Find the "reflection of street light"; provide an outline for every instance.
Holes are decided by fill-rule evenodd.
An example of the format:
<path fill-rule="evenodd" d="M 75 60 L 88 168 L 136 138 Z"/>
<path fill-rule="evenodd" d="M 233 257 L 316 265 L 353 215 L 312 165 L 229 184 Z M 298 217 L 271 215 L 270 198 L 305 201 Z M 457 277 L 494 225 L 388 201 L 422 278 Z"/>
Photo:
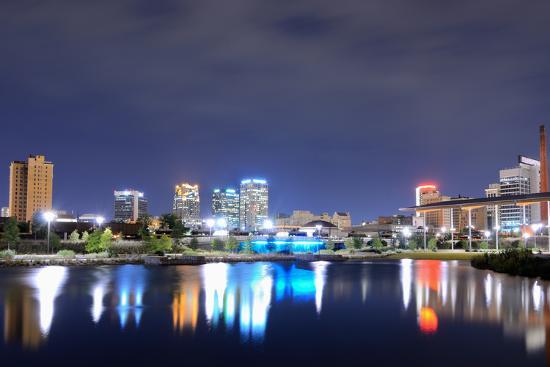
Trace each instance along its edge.
<path fill-rule="evenodd" d="M 50 231 L 51 223 L 55 218 L 56 217 L 55 213 L 51 211 L 48 211 L 44 213 L 43 216 L 46 221 L 48 225 L 47 230 L 47 252 L 49 255 L 50 249 Z"/>
<path fill-rule="evenodd" d="M 212 235 L 212 227 L 213 227 L 215 223 L 214 219 L 210 218 L 206 220 L 206 223 L 209 228 L 209 234 L 211 238 Z"/>

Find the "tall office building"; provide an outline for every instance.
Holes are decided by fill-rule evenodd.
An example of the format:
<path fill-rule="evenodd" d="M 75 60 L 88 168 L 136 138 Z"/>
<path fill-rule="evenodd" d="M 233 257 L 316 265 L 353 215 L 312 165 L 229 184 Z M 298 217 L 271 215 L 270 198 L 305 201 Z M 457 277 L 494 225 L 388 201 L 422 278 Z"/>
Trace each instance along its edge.
<path fill-rule="evenodd" d="M 147 215 L 148 207 L 148 203 L 143 193 L 135 190 L 125 190 L 121 191 L 114 191 L 114 220 L 118 222 L 134 223 Z"/>
<path fill-rule="evenodd" d="M 500 170 L 499 196 L 506 196 L 535 193 L 540 192 L 540 161 L 529 158 L 520 155 L 518 161 L 518 166 L 513 168 Z M 525 219 L 523 207 L 511 204 L 512 205 L 503 205 L 499 208 L 500 226 L 505 230 L 512 230 L 524 224 L 530 224 L 539 222 L 541 213 L 540 204 L 533 204 L 525 207 Z"/>
<path fill-rule="evenodd" d="M 416 188 L 416 198 L 415 196 L 417 206 L 430 204 L 448 200 L 448 197 L 442 196 L 435 185 L 428 184 L 426 185 L 421 185 Z M 427 212 L 422 215 L 425 219 L 424 220 L 425 225 L 431 228 L 439 228 L 443 226 L 445 221 L 446 210 L 436 210 L 434 211 Z M 417 218 L 421 214 L 417 212 Z M 450 216 L 450 211 L 447 215 Z"/>
<path fill-rule="evenodd" d="M 2 207 L 0 216 L 4 218 L 10 217 L 9 207 Z"/>
<path fill-rule="evenodd" d="M 185 182 L 176 186 L 173 204 L 173 213 L 187 226 L 194 228 L 201 225 L 200 208 L 200 203 L 199 186 L 195 184 L 195 186 Z"/>
<path fill-rule="evenodd" d="M 229 229 L 235 229 L 239 228 L 239 204 L 240 206 L 239 195 L 235 189 L 227 188 L 223 190 L 217 189 L 213 190 L 212 199 L 212 215 L 216 218 L 223 218 L 226 220 Z"/>
<path fill-rule="evenodd" d="M 53 177 L 53 163 L 46 161 L 44 156 L 40 155 L 30 155 L 26 161 L 11 161 L 10 168 L 9 203 L 9 209 L 10 215 L 14 217 L 19 221 L 23 221 L 30 222 L 36 213 L 52 209 Z"/>
<path fill-rule="evenodd" d="M 262 179 L 246 179 L 241 182 L 240 191 L 240 227 L 244 230 L 257 230 L 261 228 L 265 220 L 268 219 L 268 211 L 269 191 L 267 181 Z"/>

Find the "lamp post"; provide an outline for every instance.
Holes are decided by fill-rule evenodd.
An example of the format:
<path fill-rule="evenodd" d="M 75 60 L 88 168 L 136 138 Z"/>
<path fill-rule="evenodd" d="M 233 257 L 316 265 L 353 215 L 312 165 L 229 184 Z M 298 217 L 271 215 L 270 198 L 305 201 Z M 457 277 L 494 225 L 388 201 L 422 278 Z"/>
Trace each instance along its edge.
<path fill-rule="evenodd" d="M 424 240 L 423 238 L 424 246 L 424 251 L 428 250 L 427 249 L 427 238 L 428 226 L 425 225 L 424 228 Z"/>
<path fill-rule="evenodd" d="M 468 208 L 468 229 L 469 233 L 468 237 L 469 241 L 469 251 L 473 250 L 472 249 L 472 209 L 470 208 Z"/>
<path fill-rule="evenodd" d="M 485 232 L 484 230 L 484 235 L 486 239 L 488 245 L 491 236 L 491 232 L 487 230 Z"/>
<path fill-rule="evenodd" d="M 56 217 L 55 213 L 51 211 L 46 211 L 43 216 L 47 223 L 48 224 L 47 229 L 47 252 L 49 255 L 50 251 L 50 235 L 51 223 L 55 218 Z"/>
<path fill-rule="evenodd" d="M 215 223 L 214 219 L 210 218 L 206 220 L 206 223 L 209 228 L 209 237 L 212 237 L 212 228 L 215 224 Z"/>
<path fill-rule="evenodd" d="M 405 236 L 406 245 L 408 248 L 409 244 L 409 237 L 411 236 L 411 232 L 409 228 L 410 227 L 404 227 L 402 231 L 404 238 Z"/>
<path fill-rule="evenodd" d="M 101 231 L 101 227 L 104 222 L 105 222 L 105 218 L 101 216 L 100 216 L 96 218 L 96 221 L 98 225 L 98 227 Z"/>
<path fill-rule="evenodd" d="M 497 225 L 494 227 L 495 233 L 495 245 L 497 252 L 499 249 L 499 233 L 500 227 L 501 226 Z"/>
<path fill-rule="evenodd" d="M 451 236 L 451 250 L 454 250 L 454 232 L 457 230 L 453 227 L 449 229 Z"/>
<path fill-rule="evenodd" d="M 528 240 L 530 236 L 529 233 L 525 232 L 523 234 L 524 244 L 525 242 L 525 248 L 527 248 L 527 246 Z"/>
<path fill-rule="evenodd" d="M 323 227 L 321 224 L 317 224 L 315 227 L 318 233 L 319 241 L 321 241 L 322 234 L 321 231 Z M 317 247 L 318 245 L 318 253 L 320 256 L 320 246 L 318 243 Z"/>

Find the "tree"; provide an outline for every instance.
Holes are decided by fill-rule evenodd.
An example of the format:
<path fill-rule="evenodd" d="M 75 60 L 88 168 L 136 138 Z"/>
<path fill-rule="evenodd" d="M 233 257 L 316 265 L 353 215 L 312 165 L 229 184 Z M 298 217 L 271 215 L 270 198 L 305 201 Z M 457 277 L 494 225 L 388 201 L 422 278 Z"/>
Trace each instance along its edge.
<path fill-rule="evenodd" d="M 480 243 L 479 248 L 482 250 L 486 250 L 490 247 L 489 246 L 488 242 L 484 241 Z"/>
<path fill-rule="evenodd" d="M 173 214 L 171 213 L 161 214 L 160 221 L 161 227 L 167 229 L 174 229 L 178 221 L 181 225 L 181 221 Z"/>
<path fill-rule="evenodd" d="M 98 229 L 97 229 L 91 233 L 88 237 L 87 242 L 85 248 L 88 253 L 96 253 L 101 252 L 101 243 L 102 231 Z"/>
<path fill-rule="evenodd" d="M 84 231 L 82 234 L 81 239 L 82 241 L 87 242 L 89 237 L 89 233 L 88 231 Z"/>
<path fill-rule="evenodd" d="M 353 237 L 352 242 L 353 240 L 353 247 L 356 249 L 361 249 L 363 247 L 364 243 L 362 239 L 358 237 Z"/>
<path fill-rule="evenodd" d="M 429 239 L 428 242 L 427 246 L 429 250 L 434 251 L 438 250 L 437 249 L 437 246 L 438 242 L 436 238 L 433 237 Z"/>
<path fill-rule="evenodd" d="M 190 242 L 189 245 L 190 248 L 195 251 L 197 250 L 199 246 L 199 242 L 197 238 L 193 237 Z"/>
<path fill-rule="evenodd" d="M 61 244 L 61 239 L 55 232 L 51 232 L 50 237 L 50 247 L 52 251 L 55 251 L 59 249 Z"/>
<path fill-rule="evenodd" d="M 164 255 L 168 251 L 172 250 L 173 244 L 172 239 L 165 234 L 162 235 L 160 239 L 154 234 L 146 238 L 147 251 L 151 254 Z"/>
<path fill-rule="evenodd" d="M 413 251 L 417 249 L 418 243 L 415 239 L 412 239 L 408 241 L 408 246 L 409 250 Z"/>
<path fill-rule="evenodd" d="M 212 248 L 217 251 L 223 251 L 224 247 L 224 242 L 220 239 L 216 238 L 212 240 L 211 243 Z"/>
<path fill-rule="evenodd" d="M 75 229 L 72 233 L 71 233 L 69 238 L 71 242 L 78 242 L 80 240 L 80 236 L 78 230 Z"/>
<path fill-rule="evenodd" d="M 372 247 L 377 250 L 381 250 L 382 249 L 384 245 L 382 241 L 378 238 L 375 238 L 371 243 Z"/>
<path fill-rule="evenodd" d="M 180 220 L 177 220 L 172 228 L 172 238 L 176 239 L 177 240 L 181 239 L 184 236 L 186 229 L 183 224 Z"/>
<path fill-rule="evenodd" d="M 335 247 L 335 245 L 334 241 L 331 240 L 327 240 L 325 244 L 325 247 L 327 250 L 334 251 Z"/>
<path fill-rule="evenodd" d="M 43 214 L 42 212 L 38 212 L 33 215 L 31 225 L 31 230 L 34 235 L 35 239 L 45 239 L 47 234 L 47 226 L 43 218 Z"/>
<path fill-rule="evenodd" d="M 111 248 L 113 235 L 111 229 L 107 228 L 101 233 L 100 238 L 100 250 L 99 252 L 107 251 Z"/>
<path fill-rule="evenodd" d="M 15 245 L 20 242 L 20 238 L 19 234 L 20 232 L 15 218 L 11 217 L 7 221 L 4 225 L 4 229 L 3 233 L 2 238 L 7 244 L 8 250 L 10 249 L 10 245 Z"/>
<path fill-rule="evenodd" d="M 150 217 L 148 215 L 144 215 L 144 216 L 139 218 L 137 222 L 141 225 L 139 230 L 138 231 L 138 235 L 142 240 L 146 240 L 149 235 L 150 237 L 151 233 L 149 227 L 152 221 Z"/>
<path fill-rule="evenodd" d="M 231 252 L 233 252 L 238 249 L 239 245 L 239 244 L 236 238 L 232 236 L 230 236 L 225 243 L 225 249 Z"/>

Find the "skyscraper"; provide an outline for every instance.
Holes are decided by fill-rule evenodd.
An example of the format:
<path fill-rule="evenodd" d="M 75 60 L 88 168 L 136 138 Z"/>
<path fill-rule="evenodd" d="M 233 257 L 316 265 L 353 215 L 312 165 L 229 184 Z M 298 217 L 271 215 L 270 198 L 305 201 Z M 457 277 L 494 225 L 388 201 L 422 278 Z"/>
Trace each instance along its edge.
<path fill-rule="evenodd" d="M 540 192 L 540 162 L 536 160 L 519 155 L 518 166 L 513 168 L 500 170 L 500 182 L 499 195 L 502 196 L 536 193 Z M 504 230 L 512 230 L 524 224 L 530 224 L 540 222 L 540 204 L 529 205 L 525 207 L 525 219 L 523 216 L 524 211 L 522 206 L 512 205 L 502 205 L 499 210 L 499 214 L 501 226 Z"/>
<path fill-rule="evenodd" d="M 241 181 L 240 192 L 240 227 L 244 230 L 258 230 L 268 218 L 268 211 L 269 191 L 267 181 L 263 179 L 246 179 Z"/>
<path fill-rule="evenodd" d="M 173 213 L 186 225 L 190 227 L 197 227 L 201 225 L 200 208 L 200 203 L 199 186 L 195 184 L 195 186 L 185 182 L 176 186 L 173 204 Z"/>
<path fill-rule="evenodd" d="M 15 217 L 19 221 L 32 221 L 33 215 L 41 211 L 51 210 L 52 206 L 53 178 L 53 163 L 46 161 L 44 156 L 40 155 L 30 155 L 26 161 L 11 161 L 10 168 L 9 211 L 11 216 Z"/>
<path fill-rule="evenodd" d="M 217 189 L 213 190 L 212 199 L 212 215 L 217 218 L 223 218 L 226 220 L 229 229 L 234 229 L 239 228 L 239 194 L 233 189 L 227 188 L 223 190 Z"/>
<path fill-rule="evenodd" d="M 135 190 L 124 190 L 122 191 L 114 191 L 114 221 L 121 222 L 134 223 L 147 215 L 148 205 L 147 199 L 145 198 L 143 193 Z"/>

